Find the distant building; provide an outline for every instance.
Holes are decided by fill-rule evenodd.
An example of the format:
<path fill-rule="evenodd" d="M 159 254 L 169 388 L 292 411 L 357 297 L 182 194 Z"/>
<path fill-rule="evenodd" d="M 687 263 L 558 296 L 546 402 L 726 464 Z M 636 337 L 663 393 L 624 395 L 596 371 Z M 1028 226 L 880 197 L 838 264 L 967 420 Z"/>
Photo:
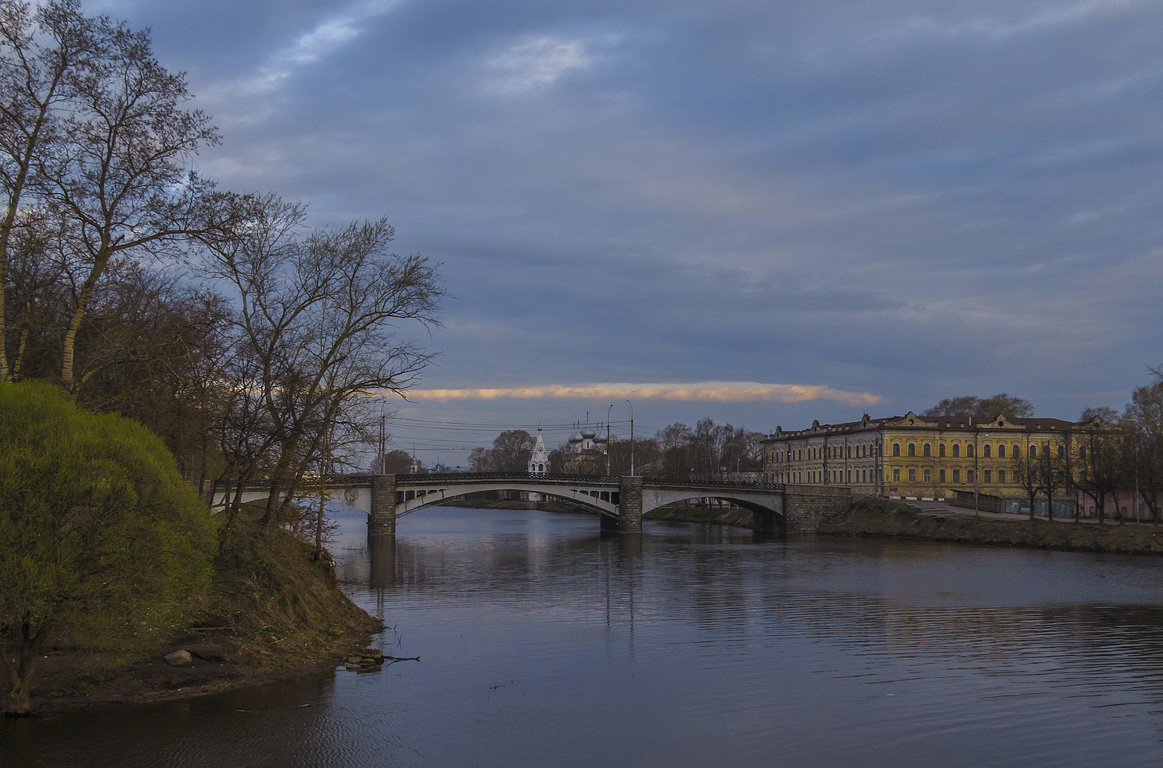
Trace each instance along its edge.
<path fill-rule="evenodd" d="M 528 473 L 535 475 L 543 475 L 549 473 L 550 465 L 549 456 L 543 441 L 542 431 L 539 426 L 537 436 L 536 443 L 531 453 L 528 465 Z"/>
<path fill-rule="evenodd" d="M 959 490 L 1018 499 L 1026 495 L 1022 482 L 1023 456 L 1028 461 L 1048 452 L 1052 458 L 1066 460 L 1077 454 L 1082 434 L 1097 427 L 1100 422 L 1074 422 L 1049 418 L 1011 418 L 1002 416 L 985 420 L 968 417 L 921 417 L 910 411 L 903 416 L 871 419 L 866 413 L 860 421 L 836 424 L 813 423 L 812 428 L 786 432 L 780 427 L 764 441 L 764 482 L 850 487 L 855 493 L 902 498 L 953 498 Z"/>
<path fill-rule="evenodd" d="M 606 470 L 606 436 L 598 435 L 597 431 L 587 424 L 572 435 L 562 449 L 566 472 L 572 474 L 604 474 Z"/>

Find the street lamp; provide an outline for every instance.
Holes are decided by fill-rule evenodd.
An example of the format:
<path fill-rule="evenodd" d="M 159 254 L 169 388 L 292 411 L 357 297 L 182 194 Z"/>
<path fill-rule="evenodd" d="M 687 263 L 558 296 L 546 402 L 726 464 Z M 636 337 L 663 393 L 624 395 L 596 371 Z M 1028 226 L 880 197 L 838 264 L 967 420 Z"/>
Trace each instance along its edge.
<path fill-rule="evenodd" d="M 631 431 L 630 446 L 631 468 L 630 476 L 635 476 L 634 435 L 634 424 L 633 407 L 631 402 L 628 398 L 626 401 L 629 405 L 631 414 L 630 425 Z"/>
<path fill-rule="evenodd" d="M 609 404 L 606 423 L 607 429 L 607 439 L 605 448 L 607 459 L 607 467 L 606 476 L 609 477 L 611 473 L 611 454 L 612 448 L 610 440 L 610 415 L 614 404 Z"/>

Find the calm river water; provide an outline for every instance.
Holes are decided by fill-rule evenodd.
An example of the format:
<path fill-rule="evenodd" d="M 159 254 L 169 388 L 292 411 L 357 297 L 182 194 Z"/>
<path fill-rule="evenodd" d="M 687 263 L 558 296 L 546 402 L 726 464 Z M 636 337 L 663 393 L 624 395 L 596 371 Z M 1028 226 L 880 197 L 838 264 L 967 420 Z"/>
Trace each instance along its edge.
<path fill-rule="evenodd" d="M 363 674 L 345 672 L 190 701 L 0 723 L 0 765 L 7 766 L 370 766 L 894 766 L 1159 766 L 1163 753 L 1163 559 L 833 539 L 755 542 L 746 531 L 649 522 L 640 541 L 600 537 L 594 517 L 520 511 L 433 509 L 401 519 L 395 549 L 368 553 L 361 515 L 343 516 L 344 533 L 336 546 L 341 578 L 354 599 L 389 627 L 378 640 L 389 655 L 422 657 Z"/>

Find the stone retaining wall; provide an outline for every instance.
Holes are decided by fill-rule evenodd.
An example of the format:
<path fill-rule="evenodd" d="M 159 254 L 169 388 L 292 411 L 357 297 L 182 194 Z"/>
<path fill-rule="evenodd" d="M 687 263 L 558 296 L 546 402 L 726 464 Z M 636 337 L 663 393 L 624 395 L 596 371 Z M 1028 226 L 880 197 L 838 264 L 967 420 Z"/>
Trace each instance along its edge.
<path fill-rule="evenodd" d="M 825 520 L 845 512 L 852 503 L 852 490 L 848 488 L 793 485 L 786 485 L 785 500 L 786 530 L 787 535 L 815 533 Z"/>

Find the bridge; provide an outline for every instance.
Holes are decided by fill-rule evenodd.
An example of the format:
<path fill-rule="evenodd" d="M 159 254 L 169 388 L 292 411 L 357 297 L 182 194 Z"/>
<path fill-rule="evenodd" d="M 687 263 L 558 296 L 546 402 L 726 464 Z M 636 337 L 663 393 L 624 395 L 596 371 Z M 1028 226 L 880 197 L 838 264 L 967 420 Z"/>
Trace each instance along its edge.
<path fill-rule="evenodd" d="M 643 517 L 655 509 L 677 502 L 707 498 L 726 501 L 752 511 L 755 532 L 779 535 L 814 531 L 823 516 L 846 509 L 851 497 L 846 489 L 776 484 L 754 484 L 707 481 L 688 482 L 629 476 L 620 477 L 514 473 L 453 473 L 448 474 L 346 475 L 330 477 L 323 486 L 333 498 L 368 513 L 369 536 L 395 535 L 397 519 L 422 509 L 468 495 L 496 491 L 526 492 L 568 502 L 597 514 L 604 532 L 641 533 Z"/>

